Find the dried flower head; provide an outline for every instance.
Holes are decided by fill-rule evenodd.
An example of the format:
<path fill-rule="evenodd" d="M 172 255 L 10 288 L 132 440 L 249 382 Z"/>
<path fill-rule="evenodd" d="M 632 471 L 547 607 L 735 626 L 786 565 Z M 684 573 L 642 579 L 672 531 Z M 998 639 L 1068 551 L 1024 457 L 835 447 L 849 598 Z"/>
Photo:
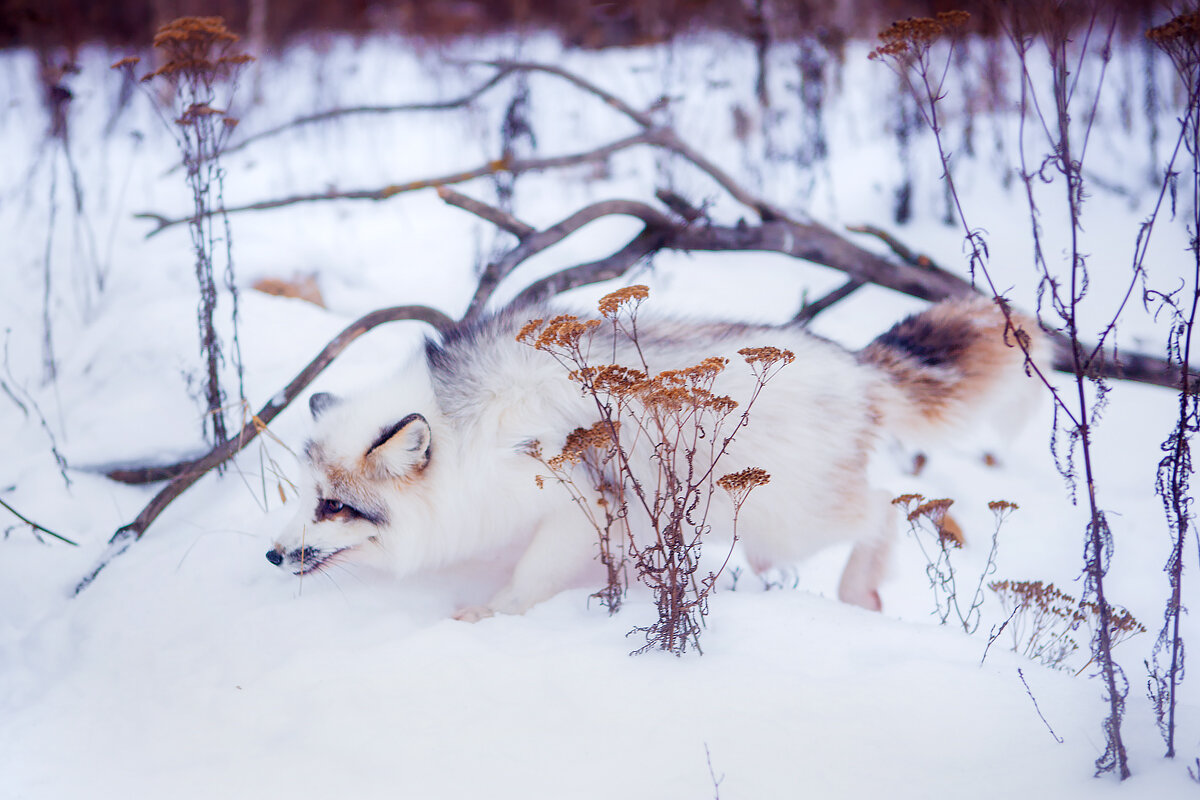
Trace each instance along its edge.
<path fill-rule="evenodd" d="M 180 125 L 191 125 L 195 124 L 203 117 L 223 114 L 223 112 L 212 107 L 206 103 L 193 103 L 186 108 L 183 113 L 175 122 Z"/>
<path fill-rule="evenodd" d="M 734 502 L 735 506 L 740 507 L 746 498 L 753 489 L 766 484 L 770 482 L 770 475 L 763 469 L 756 467 L 749 467 L 738 472 L 727 474 L 717 480 L 717 485 L 729 493 Z"/>
<path fill-rule="evenodd" d="M 738 351 L 750 367 L 753 374 L 764 383 L 772 377 L 777 371 L 795 360 L 795 355 L 789 350 L 766 346 L 768 347 L 744 348 Z"/>
<path fill-rule="evenodd" d="M 1195 43 L 1200 43 L 1200 10 L 1178 15 L 1163 25 L 1149 29 L 1146 33 L 1147 38 L 1158 45 L 1163 46 L 1179 41 Z"/>
<path fill-rule="evenodd" d="M 604 296 L 599 301 L 598 308 L 601 314 L 610 319 L 616 316 L 624 306 L 630 305 L 634 311 L 648 297 L 649 291 L 648 287 L 644 285 L 634 285 L 617 290 Z"/>
<path fill-rule="evenodd" d="M 536 340 L 535 334 L 537 333 L 545 321 L 542 317 L 526 322 L 515 337 L 517 342 L 532 346 Z"/>
<path fill-rule="evenodd" d="M 1057 617 L 1069 623 L 1072 629 L 1084 621 L 1084 617 L 1075 598 L 1059 589 L 1052 583 L 1046 584 L 1042 581 L 1015 581 L 1005 580 L 990 582 L 988 587 L 999 595 L 1005 607 L 1015 608 L 1022 606 Z"/>
<path fill-rule="evenodd" d="M 1148 30 L 1146 34 L 1148 39 L 1169 55 L 1190 93 L 1195 85 L 1197 78 L 1197 71 L 1200 66 L 1200 10 L 1179 15 L 1162 25 Z"/>
<path fill-rule="evenodd" d="M 947 513 L 950 506 L 955 502 L 951 499 L 943 498 L 922 502 L 908 512 L 907 519 L 910 523 L 916 524 L 923 519 L 927 521 L 937 533 L 939 542 L 942 546 L 960 548 L 965 541 L 960 527 Z"/>
<path fill-rule="evenodd" d="M 883 60 L 890 59 L 902 66 L 923 59 L 932 44 L 939 39 L 956 37 L 970 18 L 970 13 L 960 10 L 939 12 L 934 18 L 912 18 L 894 22 L 877 36 L 884 43 L 867 55 L 870 60 Z"/>
<path fill-rule="evenodd" d="M 581 339 L 587 334 L 601 324 L 599 320 L 590 320 L 580 321 L 575 315 L 559 315 L 546 322 L 542 319 L 532 320 L 524 325 L 515 337 L 517 341 L 539 350 L 548 351 L 569 352 L 578 349 Z"/>
<path fill-rule="evenodd" d="M 613 443 L 613 436 L 614 430 L 619 436 L 619 422 L 614 420 L 611 429 L 606 421 L 599 421 L 587 428 L 580 427 L 569 433 L 564 444 L 563 451 L 584 454 L 590 449 L 606 452 Z"/>
<path fill-rule="evenodd" d="M 626 397 L 644 385 L 647 378 L 646 372 L 619 365 L 586 366 L 568 373 L 568 379 L 582 384 L 590 390 L 620 398 Z"/>
<path fill-rule="evenodd" d="M 686 409 L 694 411 L 708 410 L 722 416 L 731 412 L 738 404 L 728 396 L 715 394 L 711 389 L 714 380 L 728 363 L 727 359 L 710 356 L 697 365 L 677 370 L 667 370 L 632 387 L 631 391 L 642 405 L 659 412 L 677 413 Z"/>
<path fill-rule="evenodd" d="M 162 51 L 165 61 L 158 69 L 144 76 L 141 80 L 148 81 L 158 76 L 174 80 L 181 78 L 209 83 L 218 78 L 230 77 L 242 66 L 254 60 L 252 56 L 241 54 L 233 54 L 228 51 L 240 38 L 227 28 L 221 16 L 205 17 L 183 17 L 170 21 L 159 28 L 153 40 L 154 46 Z"/>

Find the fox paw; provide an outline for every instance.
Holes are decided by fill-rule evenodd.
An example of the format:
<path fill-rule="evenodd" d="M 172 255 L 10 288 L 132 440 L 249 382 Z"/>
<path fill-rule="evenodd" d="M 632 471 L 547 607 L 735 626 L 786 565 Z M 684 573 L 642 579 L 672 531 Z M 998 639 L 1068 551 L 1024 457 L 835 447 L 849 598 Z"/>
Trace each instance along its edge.
<path fill-rule="evenodd" d="M 468 606 L 457 611 L 454 615 L 454 619 L 461 621 L 473 623 L 478 622 L 484 619 L 494 616 L 495 612 L 490 608 L 486 606 Z"/>

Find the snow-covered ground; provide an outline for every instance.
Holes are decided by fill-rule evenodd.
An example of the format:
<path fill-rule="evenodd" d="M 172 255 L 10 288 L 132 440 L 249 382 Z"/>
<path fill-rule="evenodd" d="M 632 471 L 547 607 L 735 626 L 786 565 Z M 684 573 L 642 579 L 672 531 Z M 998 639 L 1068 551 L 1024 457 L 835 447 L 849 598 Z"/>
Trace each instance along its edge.
<path fill-rule="evenodd" d="M 901 535 L 880 615 L 841 605 L 832 596 L 845 551 L 831 551 L 796 567 L 795 586 L 766 591 L 747 573 L 714 596 L 702 656 L 626 655 L 639 643 L 624 634 L 652 617 L 650 600 L 636 592 L 617 618 L 588 606 L 586 589 L 565 593 L 523 615 L 465 624 L 449 617 L 497 579 L 483 564 L 401 581 L 352 564 L 297 581 L 262 559 L 277 528 L 292 512 L 278 497 L 306 429 L 306 402 L 284 412 L 223 478 L 211 474 L 171 506 L 145 536 L 77 598 L 69 592 L 155 491 L 116 484 L 97 474 L 103 464 L 169 459 L 201 450 L 193 260 L 184 227 L 144 239 L 152 225 L 133 213 L 183 214 L 190 207 L 169 135 L 140 93 L 117 114 L 121 78 L 107 66 L 121 54 L 87 51 L 72 78 L 70 150 L 84 204 L 79 214 L 63 149 L 47 139 L 33 56 L 16 51 L 0 55 L 0 235 L 3 239 L 0 499 L 80 545 L 76 549 L 0 518 L 0 799 L 155 797 L 724 797 L 1180 797 L 1196 793 L 1184 767 L 1200 754 L 1200 698 L 1192 680 L 1183 684 L 1177 761 L 1166 761 L 1145 691 L 1145 668 L 1162 615 L 1169 541 L 1153 476 L 1177 401 L 1168 390 L 1115 384 L 1096 442 L 1099 492 L 1115 532 L 1108 594 L 1150 628 L 1115 651 L 1131 682 L 1124 732 L 1135 777 L 1123 784 L 1091 774 L 1103 747 L 1101 686 L 1078 654 L 1068 670 L 1050 670 L 993 644 L 983 662 L 988 630 L 1007 616 L 991 596 L 976 636 L 936 624 L 923 562 L 913 538 Z M 942 222 L 945 206 L 929 137 L 912 137 L 913 220 L 900 227 L 890 217 L 905 168 L 890 130 L 897 116 L 893 76 L 852 45 L 843 68 L 830 67 L 823 121 L 830 156 L 810 166 L 797 156 L 814 128 L 799 100 L 795 52 L 780 46 L 771 60 L 772 111 L 755 105 L 753 49 L 719 37 L 622 52 L 576 53 L 539 38 L 470 41 L 440 52 L 383 36 L 361 42 L 338 39 L 265 58 L 242 86 L 239 130 L 249 134 L 325 107 L 447 99 L 483 82 L 491 70 L 447 61 L 496 55 L 560 62 L 642 109 L 668 97 L 664 121 L 769 201 L 832 225 L 876 223 L 952 269 L 964 269 L 961 231 Z M 508 241 L 427 190 L 379 202 L 314 203 L 232 216 L 247 399 L 258 409 L 349 321 L 379 306 L 425 302 L 456 316 L 467 306 L 477 266 Z M 499 155 L 501 120 L 518 82 L 511 78 L 467 111 L 358 117 L 294 130 L 229 157 L 226 200 L 230 205 L 327 189 L 373 188 L 476 166 Z M 1002 530 L 995 578 L 1052 582 L 1079 595 L 1084 513 L 1071 504 L 1049 453 L 1049 404 L 990 468 L 972 443 L 934 455 L 921 477 L 906 476 L 886 453 L 880 471 L 891 490 L 951 498 L 968 537 L 959 573 L 977 581 L 992 529 L 989 499 L 1020 504 Z M 1087 163 L 1096 180 L 1086 210 L 1094 288 L 1084 320 L 1096 329 L 1124 291 L 1138 225 L 1154 202 L 1146 121 L 1121 109 L 1143 107 L 1143 49 L 1117 52 Z M 657 310 L 779 322 L 844 279 L 837 272 L 771 255 L 662 254 L 625 280 L 650 284 Z M 969 159 L 960 114 L 948 126 L 968 214 L 987 231 L 993 263 L 1018 305 L 1033 306 L 1028 219 L 1020 182 L 1007 181 L 995 140 L 1012 149 L 1015 119 L 976 113 Z M 599 198 L 650 198 L 660 185 L 712 202 L 713 216 L 727 224 L 748 213 L 679 161 L 644 150 L 619 154 L 605 171 L 586 166 L 516 180 L 514 214 L 540 228 Z M 634 132 L 631 123 L 552 76 L 528 77 L 532 138 L 516 142 L 521 155 L 575 152 Z M 311 388 L 347 392 L 399 367 L 428 332 L 417 322 L 381 327 L 352 346 Z M 817 319 L 816 331 L 857 348 L 921 303 L 869 287 Z M 597 222 L 521 268 L 498 302 L 548 271 L 608 254 L 638 230 L 634 221 Z M 1163 218 L 1148 259 L 1156 285 L 1172 289 L 1187 267 L 1183 222 Z M 316 274 L 329 310 L 248 290 L 257 278 Z M 1160 349 L 1164 328 L 1135 304 L 1121 330 L 1122 347 Z M 48 292 L 58 379 L 43 379 L 43 304 Z M 461 190 L 494 202 L 495 184 L 480 179 Z M 578 291 L 563 302 L 586 305 L 612 286 Z M 1195 548 L 1190 546 L 1185 605 L 1194 597 Z M 70 467 L 60 472 L 52 442 Z M 1200 630 L 1185 617 L 1189 643 Z"/>

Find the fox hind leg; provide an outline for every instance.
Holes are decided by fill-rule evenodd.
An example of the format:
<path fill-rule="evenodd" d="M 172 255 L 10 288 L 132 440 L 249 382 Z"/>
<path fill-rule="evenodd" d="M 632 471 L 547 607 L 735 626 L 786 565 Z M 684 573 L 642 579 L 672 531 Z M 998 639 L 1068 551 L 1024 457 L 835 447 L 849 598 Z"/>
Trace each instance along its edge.
<path fill-rule="evenodd" d="M 878 588 L 887 574 L 891 548 L 895 533 L 895 510 L 891 503 L 889 494 L 882 491 L 871 492 L 872 519 L 868 531 L 871 535 L 855 544 L 839 582 L 838 597 L 844 602 L 875 611 L 883 610 Z"/>

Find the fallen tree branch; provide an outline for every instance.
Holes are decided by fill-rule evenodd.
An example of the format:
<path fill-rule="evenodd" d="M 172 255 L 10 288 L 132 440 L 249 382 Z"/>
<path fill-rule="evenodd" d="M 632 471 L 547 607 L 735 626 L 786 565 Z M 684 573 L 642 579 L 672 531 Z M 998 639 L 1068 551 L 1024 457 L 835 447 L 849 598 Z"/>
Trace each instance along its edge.
<path fill-rule="evenodd" d="M 638 111 L 612 94 L 581 77 L 559 67 L 532 62 L 491 61 L 478 63 L 487 64 L 507 73 L 519 71 L 544 73 L 560 77 L 600 99 L 636 123 L 642 129 L 639 133 L 581 153 L 537 159 L 495 159 L 484 165 L 463 171 L 377 188 L 304 194 L 211 210 L 208 214 L 229 214 L 282 208 L 302 203 L 336 200 L 359 200 L 382 201 L 400 194 L 428 188 L 460 183 L 503 172 L 515 175 L 605 160 L 614 153 L 638 145 L 650 145 L 675 153 L 709 176 L 732 197 L 758 214 L 763 221 L 782 220 L 792 221 L 784 211 L 746 190 L 726 172 L 686 142 L 671 128 L 656 125 L 648 113 Z M 154 212 L 135 213 L 135 218 L 153 220 L 157 226 L 145 236 L 151 237 L 170 227 L 192 221 L 193 216 L 171 218 Z"/>
<path fill-rule="evenodd" d="M 501 229 L 515 236 L 519 239 L 523 239 L 537 232 L 535 228 L 517 219 L 510 214 L 496 207 L 492 206 L 460 193 L 446 185 L 437 186 L 437 193 L 440 199 L 450 205 L 461 208 L 492 223 Z"/>
<path fill-rule="evenodd" d="M 708 159 L 699 151 L 689 145 L 671 128 L 657 125 L 649 113 L 637 110 L 619 98 L 578 75 L 555 65 L 509 60 L 482 62 L 500 69 L 527 72 L 538 72 L 562 78 L 578 88 L 596 97 L 634 122 L 647 132 L 656 132 L 658 136 L 655 144 L 682 157 L 707 174 L 731 196 L 746 206 L 755 210 L 764 221 L 778 218 L 787 219 L 788 215 L 780 209 L 746 190 L 726 172 Z"/>
<path fill-rule="evenodd" d="M 357 320 L 334 339 L 234 437 L 200 458 L 181 464 L 115 471 L 109 476 L 126 480 L 171 478 L 134 521 L 115 532 L 103 557 L 75 589 L 81 592 L 114 558 L 127 550 L 174 500 L 210 470 L 239 452 L 318 375 L 352 341 L 381 323 L 397 320 L 422 320 L 443 333 L 481 317 L 497 289 L 519 265 L 593 221 L 615 215 L 635 217 L 645 226 L 633 239 L 603 259 L 566 268 L 528 286 L 516 295 L 513 304 L 543 300 L 574 288 L 620 277 L 636 264 L 663 249 L 682 251 L 759 251 L 779 253 L 843 271 L 850 279 L 831 293 L 800 310 L 795 321 L 804 322 L 869 282 L 929 301 L 980 294 L 968 281 L 943 269 L 924 256 L 916 256 L 891 236 L 871 226 L 855 229 L 883 240 L 901 261 L 887 259 L 858 246 L 819 222 L 792 218 L 749 192 L 665 127 L 654 127 L 652 119 L 592 84 L 557 67 L 519 62 L 492 62 L 500 69 L 539 71 L 560 76 L 608 103 L 643 128 L 639 133 L 586 152 L 549 158 L 495 161 L 473 170 L 379 189 L 303 196 L 228 209 L 224 211 L 258 210 L 325 199 L 386 199 L 402 192 L 436 186 L 443 201 L 482 218 L 517 237 L 519 243 L 486 267 L 463 318 L 457 322 L 439 311 L 420 305 L 381 309 Z M 449 185 L 505 170 L 513 174 L 571 166 L 606 158 L 614 153 L 643 143 L 674 152 L 711 177 L 733 197 L 759 214 L 762 224 L 715 225 L 688 213 L 681 222 L 647 203 L 625 200 L 605 200 L 580 210 L 541 231 L 506 212 L 450 189 Z M 1164 361 L 1147 356 L 1125 355 L 1105 361 L 1102 374 L 1174 387 L 1178 384 L 1179 372 Z M 1056 368 L 1072 371 L 1073 346 L 1069 338 L 1054 332 Z M 171 220 L 156 214 L 143 214 L 160 224 L 150 235 L 191 218 Z"/>
<path fill-rule="evenodd" d="M 867 283 L 856 278 L 851 278 L 844 283 L 827 294 L 813 302 L 804 304 L 790 322 L 794 324 L 803 325 L 808 323 L 819 314 L 838 302 L 845 299 Z"/>
<path fill-rule="evenodd" d="M 455 324 L 453 320 L 438 310 L 423 306 L 400 306 L 374 311 L 356 320 L 325 346 L 280 392 L 276 393 L 242 429 L 237 435 L 217 446 L 198 459 L 175 465 L 149 467 L 142 470 L 123 468 L 119 474 L 125 483 L 148 483 L 158 481 L 166 469 L 172 477 L 172 481 L 156 495 L 133 522 L 119 530 L 113 538 L 114 542 L 128 530 L 138 539 L 169 503 L 211 469 L 231 458 L 257 436 L 262 427 L 268 424 L 352 342 L 363 334 L 384 323 L 402 320 L 423 321 L 443 333 L 449 331 Z"/>
<path fill-rule="evenodd" d="M 223 156 L 240 151 L 259 141 L 275 136 L 293 128 L 326 121 L 347 116 L 380 115 L 398 113 L 424 112 L 454 110 L 468 105 L 496 86 L 511 74 L 514 70 L 501 68 L 493 76 L 479 86 L 459 97 L 450 100 L 388 105 L 368 105 L 330 109 L 312 114 L 297 117 L 287 122 L 250 135 L 235 144 L 220 151 L 219 155 Z M 168 172 L 175 172 L 184 165 L 177 165 Z"/>
<path fill-rule="evenodd" d="M 928 267 L 933 266 L 933 261 L 927 256 L 917 254 L 889 233 L 877 227 L 867 224 L 854 226 L 847 226 L 848 231 L 872 235 L 884 242 L 897 256 L 910 265 L 920 267 Z"/>
<path fill-rule="evenodd" d="M 497 159 L 467 170 L 445 174 L 398 184 L 391 184 L 377 189 L 329 190 L 319 193 L 301 194 L 243 205 L 218 208 L 207 212 L 201 217 L 277 209 L 305 203 L 339 200 L 355 200 L 384 201 L 401 194 L 464 182 L 500 173 L 515 175 L 581 165 L 605 160 L 615 153 L 639 145 L 658 143 L 662 136 L 660 131 L 645 131 L 587 151 L 550 157 L 521 159 Z M 133 215 L 137 219 L 148 219 L 157 224 L 145 237 L 150 238 L 171 227 L 193 221 L 195 215 L 171 218 L 154 212 L 143 212 Z"/>
<path fill-rule="evenodd" d="M 650 228 L 666 230 L 674 226 L 669 217 L 645 203 L 623 200 L 608 200 L 590 205 L 576 212 L 558 223 L 540 231 L 533 230 L 519 239 L 518 245 L 485 268 L 463 320 L 475 319 L 482 312 L 495 290 L 521 263 L 552 246 L 586 225 L 601 218 L 611 216 L 630 216 L 640 219 Z M 490 209 L 493 214 L 502 212 L 479 201 L 474 201 L 475 205 Z M 464 210 L 475 211 L 463 205 Z"/>
<path fill-rule="evenodd" d="M 512 305 L 540 302 L 572 289 L 613 279 L 621 276 L 637 263 L 662 248 L 668 233 L 648 226 L 622 248 L 606 258 L 564 269 L 530 285 L 515 298 Z"/>

